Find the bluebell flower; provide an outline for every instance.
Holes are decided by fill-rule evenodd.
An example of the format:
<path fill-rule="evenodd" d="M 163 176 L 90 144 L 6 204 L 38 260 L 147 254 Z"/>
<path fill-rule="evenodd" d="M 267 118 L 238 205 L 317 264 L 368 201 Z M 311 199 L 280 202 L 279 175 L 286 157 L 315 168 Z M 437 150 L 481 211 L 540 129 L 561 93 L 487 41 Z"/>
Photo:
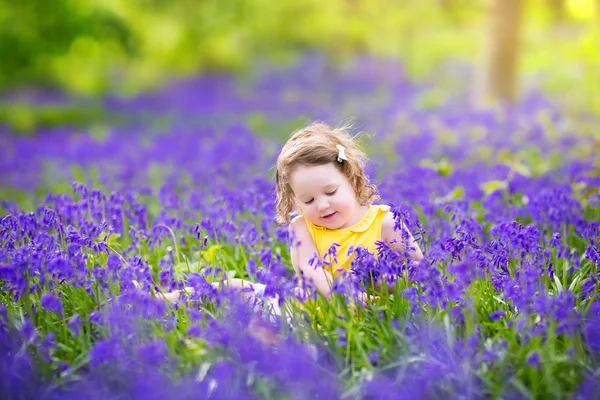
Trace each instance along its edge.
<path fill-rule="evenodd" d="M 526 363 L 528 365 L 534 368 L 539 369 L 541 368 L 541 361 L 539 353 L 535 351 L 532 351 L 527 358 Z"/>
<path fill-rule="evenodd" d="M 41 295 L 40 303 L 43 308 L 48 311 L 55 312 L 60 315 L 62 315 L 63 309 L 62 303 L 60 299 L 55 295 L 51 292 L 47 292 Z"/>
<path fill-rule="evenodd" d="M 506 312 L 504 310 L 500 309 L 501 310 L 497 310 L 488 315 L 488 318 L 492 321 L 497 321 L 499 320 L 506 315 Z"/>
<path fill-rule="evenodd" d="M 78 336 L 80 333 L 82 329 L 83 322 L 79 314 L 74 314 L 67 320 L 67 325 L 73 336 Z"/>

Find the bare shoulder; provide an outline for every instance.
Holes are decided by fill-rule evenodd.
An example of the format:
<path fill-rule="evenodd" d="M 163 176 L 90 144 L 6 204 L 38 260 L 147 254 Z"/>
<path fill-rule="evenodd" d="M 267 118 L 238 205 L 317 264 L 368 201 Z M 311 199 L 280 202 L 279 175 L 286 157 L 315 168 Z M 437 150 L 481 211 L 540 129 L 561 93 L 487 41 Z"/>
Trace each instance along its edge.
<path fill-rule="evenodd" d="M 300 215 L 293 218 L 290 222 L 288 229 L 288 233 L 290 237 L 294 237 L 300 241 L 304 241 L 311 237 L 309 231 L 308 226 L 304 218 Z"/>
<path fill-rule="evenodd" d="M 308 227 L 304 218 L 300 215 L 298 215 L 291 220 L 288 228 L 291 230 L 295 231 L 297 234 L 303 231 L 309 232 L 308 231 Z"/>
<path fill-rule="evenodd" d="M 302 273 L 303 269 L 310 264 L 310 261 L 317 251 L 316 246 L 311 236 L 306 220 L 302 216 L 298 216 L 293 218 L 288 227 L 290 241 L 289 242 L 292 265 L 297 273 Z"/>

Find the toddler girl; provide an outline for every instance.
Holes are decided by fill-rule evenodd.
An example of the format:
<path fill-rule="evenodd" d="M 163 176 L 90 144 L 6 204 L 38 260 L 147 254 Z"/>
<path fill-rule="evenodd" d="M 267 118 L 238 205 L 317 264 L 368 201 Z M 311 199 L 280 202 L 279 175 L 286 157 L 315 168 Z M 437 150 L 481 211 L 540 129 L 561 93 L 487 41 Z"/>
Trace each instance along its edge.
<path fill-rule="evenodd" d="M 332 280 L 340 271 L 348 271 L 355 253 L 347 254 L 350 248 L 363 247 L 372 253 L 376 252 L 376 241 L 385 241 L 395 250 L 405 253 L 405 249 L 416 263 L 424 257 L 409 231 L 401 232 L 394 229 L 395 221 L 389 206 L 371 204 L 377 199 L 375 186 L 371 184 L 364 170 L 366 156 L 343 128 L 334 129 L 324 124 L 315 123 L 293 133 L 280 152 L 276 165 L 277 222 L 289 224 L 290 248 L 292 265 L 298 275 L 304 277 L 323 296 L 330 297 Z M 262 299 L 266 286 L 238 279 L 231 279 L 226 284 L 235 289 L 247 288 L 246 297 Z M 323 257 L 334 243 L 338 244 L 337 255 L 330 263 L 323 263 L 315 268 L 311 262 L 315 256 Z M 277 299 L 268 299 L 263 305 L 276 316 L 280 311 Z M 179 291 L 162 295 L 168 300 L 177 301 L 180 295 Z M 291 219 L 291 213 L 295 210 L 300 214 Z M 407 242 L 408 250 L 402 247 Z M 220 284 L 212 283 L 215 288 Z"/>
<path fill-rule="evenodd" d="M 281 223 L 289 223 L 291 261 L 296 272 L 312 283 L 322 295 L 329 297 L 333 277 L 341 270 L 349 271 L 355 253 L 348 254 L 348 250 L 360 246 L 375 254 L 377 241 L 385 241 L 395 250 L 404 252 L 403 243 L 407 243 L 410 256 L 417 262 L 423 258 L 422 252 L 410 233 L 394 230 L 395 222 L 389 206 L 371 204 L 377 199 L 375 186 L 371 184 L 364 171 L 366 156 L 343 128 L 333 129 L 324 124 L 315 123 L 292 134 L 281 151 L 276 163 L 277 220 Z M 320 268 L 314 268 L 311 264 L 314 255 L 323 256 L 334 243 L 338 244 L 336 259 Z M 301 214 L 290 220 L 290 213 L 294 208 Z"/>

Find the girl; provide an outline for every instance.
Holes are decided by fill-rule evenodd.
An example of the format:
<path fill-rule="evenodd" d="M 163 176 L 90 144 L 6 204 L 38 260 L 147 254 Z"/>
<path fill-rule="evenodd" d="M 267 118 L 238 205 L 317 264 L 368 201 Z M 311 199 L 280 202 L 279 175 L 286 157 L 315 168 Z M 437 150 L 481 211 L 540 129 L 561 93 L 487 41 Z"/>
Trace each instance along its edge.
<path fill-rule="evenodd" d="M 292 265 L 297 274 L 313 285 L 318 292 L 327 298 L 331 296 L 332 279 L 341 271 L 348 271 L 355 253 L 348 254 L 349 250 L 360 246 L 376 254 L 376 241 L 386 241 L 393 249 L 404 253 L 403 243 L 408 243 L 408 254 L 416 263 L 424 257 L 409 231 L 400 232 L 394 229 L 395 221 L 389 206 L 371 204 L 377 199 L 375 186 L 371 184 L 364 170 L 366 157 L 343 127 L 334 129 L 324 124 L 315 123 L 293 133 L 280 152 L 276 164 L 277 222 L 289 224 L 290 248 Z M 246 298 L 261 298 L 266 286 L 238 279 L 232 279 L 226 283 L 229 287 L 242 290 Z M 334 243 L 338 244 L 337 255 L 333 261 L 316 268 L 310 263 L 316 256 L 321 259 Z M 277 299 L 269 299 L 265 304 L 274 314 L 280 315 Z M 181 291 L 163 294 L 168 301 L 178 301 Z M 289 218 L 293 209 L 300 213 L 293 218 Z M 220 283 L 213 283 L 216 289 Z M 193 289 L 186 288 L 187 293 Z"/>
<path fill-rule="evenodd" d="M 277 218 L 279 223 L 289 223 L 289 232 L 293 244 L 290 249 L 292 265 L 297 273 L 309 281 L 323 296 L 330 297 L 332 278 L 340 271 L 348 271 L 355 253 L 347 254 L 350 249 L 360 246 L 376 254 L 376 241 L 385 241 L 394 249 L 404 253 L 403 243 L 407 243 L 409 254 L 416 263 L 423 258 L 422 252 L 410 233 L 394 230 L 395 222 L 389 206 L 371 204 L 377 199 L 375 186 L 371 184 L 364 170 L 366 156 L 343 128 L 333 129 L 324 124 L 315 123 L 292 134 L 279 154 L 276 166 Z M 339 244 L 335 260 L 321 268 L 313 268 L 311 261 L 315 255 L 323 256 L 334 243 Z M 290 220 L 290 212 L 295 208 L 301 214 Z"/>

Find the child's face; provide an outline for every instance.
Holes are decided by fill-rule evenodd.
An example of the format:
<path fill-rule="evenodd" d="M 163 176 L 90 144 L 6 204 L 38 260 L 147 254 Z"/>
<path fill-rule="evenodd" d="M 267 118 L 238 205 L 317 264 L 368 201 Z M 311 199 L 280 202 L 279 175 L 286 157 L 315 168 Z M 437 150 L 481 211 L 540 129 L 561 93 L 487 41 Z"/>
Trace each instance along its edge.
<path fill-rule="evenodd" d="M 337 169 L 333 163 L 316 166 L 296 166 L 290 176 L 290 183 L 295 199 L 303 214 L 312 224 L 332 229 L 346 228 L 351 225 L 354 214 L 360 207 L 354 191 L 346 176 Z"/>

